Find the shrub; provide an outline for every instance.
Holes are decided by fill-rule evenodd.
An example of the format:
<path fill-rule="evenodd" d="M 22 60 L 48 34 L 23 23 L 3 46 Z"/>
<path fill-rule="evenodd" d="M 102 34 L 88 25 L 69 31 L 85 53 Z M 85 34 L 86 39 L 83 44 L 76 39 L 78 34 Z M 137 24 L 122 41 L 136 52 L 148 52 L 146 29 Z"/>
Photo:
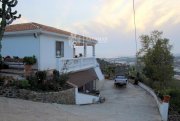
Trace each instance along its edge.
<path fill-rule="evenodd" d="M 54 91 L 58 91 L 58 84 L 53 81 L 52 78 L 48 79 L 47 80 L 47 75 L 45 71 L 39 71 L 37 72 L 36 72 L 35 76 L 30 76 L 26 78 L 31 81 L 29 81 L 29 82 L 31 86 L 30 88 L 31 90 L 40 91 L 51 91 L 49 90 Z"/>
<path fill-rule="evenodd" d="M 0 76 L 0 86 L 6 87 L 15 86 L 15 79 L 13 77 L 7 76 Z"/>
<path fill-rule="evenodd" d="M 38 79 L 38 81 L 42 82 L 46 79 L 47 75 L 45 71 L 37 71 L 39 72 L 35 72 L 37 73 L 35 74 L 37 79 Z"/>
<path fill-rule="evenodd" d="M 58 83 L 63 87 L 66 83 L 69 78 L 69 75 L 65 73 L 60 75 L 60 79 Z"/>
<path fill-rule="evenodd" d="M 41 88 L 42 89 L 44 84 L 47 77 L 46 71 L 40 71 L 36 72 L 35 76 L 36 74 L 37 84 L 38 88 Z"/>
<path fill-rule="evenodd" d="M 8 69 L 10 67 L 2 61 L 0 61 L 0 69 Z"/>
<path fill-rule="evenodd" d="M 174 108 L 174 109 L 180 113 L 180 89 L 176 89 L 170 88 L 168 89 L 167 89 L 159 91 L 158 95 L 162 100 L 163 98 L 163 96 L 166 95 L 170 95 L 171 97 L 170 102 L 170 106 Z"/>
<path fill-rule="evenodd" d="M 55 70 L 53 72 L 53 80 L 62 87 L 67 83 L 65 82 L 69 79 L 69 75 L 65 73 L 61 74 L 60 75 L 59 71 Z"/>
<path fill-rule="evenodd" d="M 180 90 L 178 89 L 172 89 L 169 93 L 170 97 L 171 95 L 170 105 L 179 112 L 180 115 Z"/>
<path fill-rule="evenodd" d="M 69 76 L 68 78 L 68 74 L 60 74 L 59 71 L 55 70 L 53 72 L 53 77 L 51 78 L 47 78 L 47 76 L 46 71 L 40 71 L 36 72 L 35 76 L 31 76 L 27 77 L 27 80 L 29 80 L 29 84 L 31 85 L 29 88 L 29 89 L 37 91 L 58 91 L 62 89 L 62 86 L 64 89 L 67 79 L 68 81 Z"/>
<path fill-rule="evenodd" d="M 8 69 L 10 67 L 8 65 L 3 62 L 3 58 L 0 53 L 0 69 Z"/>
<path fill-rule="evenodd" d="M 11 56 L 6 56 L 5 59 L 11 59 Z"/>
<path fill-rule="evenodd" d="M 53 77 L 59 77 L 60 75 L 59 71 L 55 70 L 53 72 Z"/>
<path fill-rule="evenodd" d="M 13 59 L 19 59 L 19 57 L 17 56 L 13 56 Z"/>
<path fill-rule="evenodd" d="M 19 80 L 19 82 L 18 87 L 24 89 L 26 89 L 30 87 L 32 85 L 30 85 L 28 80 Z"/>
<path fill-rule="evenodd" d="M 4 77 L 0 77 L 0 86 L 3 86 L 4 84 Z"/>
<path fill-rule="evenodd" d="M 23 62 L 27 65 L 32 65 L 36 63 L 36 61 L 37 61 L 35 56 L 33 55 L 34 56 L 30 57 L 27 56 L 23 58 Z"/>
<path fill-rule="evenodd" d="M 37 82 L 38 78 L 37 80 L 36 76 L 31 76 L 33 75 L 29 76 L 25 79 L 29 80 L 29 81 L 30 86 L 31 84 L 30 89 L 36 90 L 38 87 L 38 80 Z"/>

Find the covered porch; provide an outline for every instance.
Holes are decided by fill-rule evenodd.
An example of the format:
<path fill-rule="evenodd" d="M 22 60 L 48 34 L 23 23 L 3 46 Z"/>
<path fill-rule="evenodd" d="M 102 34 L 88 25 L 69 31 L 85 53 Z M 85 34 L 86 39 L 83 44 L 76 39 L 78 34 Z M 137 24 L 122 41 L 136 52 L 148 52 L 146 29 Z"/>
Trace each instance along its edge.
<path fill-rule="evenodd" d="M 71 37 L 69 41 L 72 42 L 73 53 L 73 57 L 71 58 L 57 58 L 56 65 L 57 70 L 59 70 L 61 72 L 73 72 L 82 70 L 92 68 L 98 66 L 98 64 L 95 57 L 96 53 L 95 52 L 95 46 L 97 43 L 97 41 L 96 40 L 85 37 L 80 36 L 79 38 L 76 34 L 76 37 L 72 36 Z M 91 51 L 92 55 L 88 56 L 87 55 L 88 47 L 92 48 Z M 77 51 L 77 47 L 81 47 L 83 50 L 78 53 Z"/>
<path fill-rule="evenodd" d="M 83 57 L 87 57 L 88 53 L 87 55 L 88 51 L 88 47 L 89 47 L 93 48 L 91 50 L 92 55 L 88 56 L 91 57 L 95 57 L 96 55 L 96 51 L 95 53 L 96 49 L 95 47 L 97 43 L 97 40 L 85 37 L 80 36 L 82 37 L 74 36 L 76 37 L 72 37 L 73 45 L 73 54 L 74 58 Z M 79 53 L 78 53 L 76 48 L 82 48 L 82 51 Z"/>

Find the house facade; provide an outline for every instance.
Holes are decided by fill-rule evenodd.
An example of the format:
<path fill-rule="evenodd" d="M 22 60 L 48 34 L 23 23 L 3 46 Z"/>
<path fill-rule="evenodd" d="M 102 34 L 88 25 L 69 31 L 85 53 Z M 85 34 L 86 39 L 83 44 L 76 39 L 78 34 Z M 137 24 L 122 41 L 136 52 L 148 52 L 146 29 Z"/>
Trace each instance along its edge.
<path fill-rule="evenodd" d="M 84 46 L 84 53 L 83 57 L 86 57 L 87 49 L 85 48 L 89 45 L 95 48 L 95 43 L 96 45 L 97 41 L 89 38 L 78 35 L 72 34 L 72 33 L 61 30 L 51 27 L 35 23 L 28 23 L 26 24 L 22 24 L 12 25 L 7 27 L 6 30 L 2 43 L 2 56 L 16 56 L 20 57 L 29 56 L 35 55 L 38 61 L 37 69 L 40 70 L 48 70 L 55 69 L 57 66 L 57 60 L 58 58 L 65 59 L 73 59 L 75 56 L 75 50 L 74 46 Z"/>
<path fill-rule="evenodd" d="M 1 53 L 3 57 L 10 56 L 10 57 L 17 56 L 20 58 L 27 56 L 31 56 L 35 55 L 37 59 L 37 63 L 34 67 L 34 69 L 39 70 L 45 70 L 49 71 L 55 69 L 61 72 L 66 72 L 70 73 L 70 79 L 68 82 L 79 90 L 84 92 L 91 89 L 100 87 L 97 82 L 101 82 L 104 78 L 104 77 L 100 69 L 95 57 L 95 45 L 97 44 L 97 40 L 96 40 L 69 32 L 58 29 L 44 25 L 36 23 L 25 23 L 23 24 L 18 24 L 7 26 L 2 42 L 2 49 Z M 78 56 L 76 53 L 75 46 L 83 46 L 83 50 L 82 54 Z M 92 46 L 92 57 L 87 57 L 87 46 Z M 82 75 L 86 75 L 83 78 Z"/>

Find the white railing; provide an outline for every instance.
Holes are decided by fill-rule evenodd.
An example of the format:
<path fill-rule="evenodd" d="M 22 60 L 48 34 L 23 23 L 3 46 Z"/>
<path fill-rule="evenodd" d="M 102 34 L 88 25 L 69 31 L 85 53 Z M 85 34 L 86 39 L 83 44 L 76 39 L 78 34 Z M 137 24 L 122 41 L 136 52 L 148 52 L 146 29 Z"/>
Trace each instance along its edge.
<path fill-rule="evenodd" d="M 94 67 L 98 65 L 98 64 L 95 58 L 94 57 L 90 57 L 86 58 L 82 57 L 83 58 L 73 58 L 69 59 L 61 58 L 57 58 L 57 70 L 59 70 L 61 72 L 68 72 L 81 70 Z"/>

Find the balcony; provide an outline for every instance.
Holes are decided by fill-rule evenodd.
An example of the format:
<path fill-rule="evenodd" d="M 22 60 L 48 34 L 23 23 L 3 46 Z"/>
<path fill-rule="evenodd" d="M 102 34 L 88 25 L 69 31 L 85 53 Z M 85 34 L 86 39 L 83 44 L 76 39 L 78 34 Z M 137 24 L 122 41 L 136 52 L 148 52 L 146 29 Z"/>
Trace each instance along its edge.
<path fill-rule="evenodd" d="M 75 58 L 69 59 L 57 58 L 57 70 L 61 71 L 59 72 L 65 72 L 63 73 L 68 72 L 73 72 L 86 69 L 91 68 L 98 66 L 98 64 L 95 58 L 96 57 L 88 57 L 90 58 L 86 57 L 83 57 L 79 58 Z"/>

